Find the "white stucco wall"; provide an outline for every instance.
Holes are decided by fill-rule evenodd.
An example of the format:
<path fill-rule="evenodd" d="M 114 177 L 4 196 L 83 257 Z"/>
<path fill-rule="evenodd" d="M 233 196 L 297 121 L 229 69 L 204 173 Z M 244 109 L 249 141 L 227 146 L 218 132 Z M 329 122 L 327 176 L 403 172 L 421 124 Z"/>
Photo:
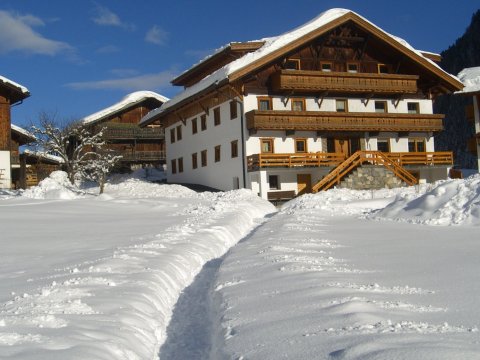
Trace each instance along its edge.
<path fill-rule="evenodd" d="M 8 189 L 11 188 L 11 171 L 10 156 L 10 152 L 8 151 L 0 151 L 0 188 L 4 189 Z"/>
<path fill-rule="evenodd" d="M 165 129 L 167 161 L 167 177 L 169 183 L 191 183 L 200 184 L 223 190 L 232 190 L 234 186 L 234 177 L 238 177 L 240 187 L 243 187 L 242 158 L 241 123 L 241 112 L 238 104 L 237 118 L 230 120 L 230 101 L 219 104 L 221 122 L 219 126 L 214 126 L 213 106 L 207 116 L 207 130 L 201 131 L 200 113 L 193 117 L 188 118 L 185 125 L 180 121 Z M 182 126 L 182 140 L 171 143 L 170 130 L 178 126 Z M 176 174 L 172 174 L 171 160 L 183 157 L 183 173 L 178 173 L 178 161 Z M 238 141 L 238 155 L 235 159 L 231 157 L 231 143 L 234 139 Z M 220 162 L 215 162 L 214 151 L 216 145 L 221 145 L 221 158 Z M 207 150 L 207 167 L 201 167 L 201 150 Z M 192 135 L 192 124 L 191 119 L 197 117 L 197 133 Z M 192 168 L 192 153 L 197 153 L 197 169 Z"/>

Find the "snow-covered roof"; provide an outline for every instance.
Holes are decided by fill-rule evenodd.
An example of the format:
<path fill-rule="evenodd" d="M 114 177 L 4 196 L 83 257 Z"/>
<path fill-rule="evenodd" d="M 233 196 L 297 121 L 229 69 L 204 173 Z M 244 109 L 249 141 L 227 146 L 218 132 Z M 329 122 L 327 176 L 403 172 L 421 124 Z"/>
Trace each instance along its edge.
<path fill-rule="evenodd" d="M 128 108 L 145 100 L 150 99 L 155 99 L 162 103 L 162 104 L 169 100 L 169 99 L 157 93 L 150 91 L 138 91 L 127 95 L 120 102 L 116 103 L 111 106 L 97 112 L 86 117 L 81 120 L 84 124 L 90 124 L 101 120 L 116 113 Z"/>
<path fill-rule="evenodd" d="M 25 148 L 24 153 L 30 156 L 41 158 L 55 162 L 59 163 L 60 164 L 64 162 L 64 161 L 61 157 L 46 153 L 46 152 L 37 151 L 33 151 Z"/>
<path fill-rule="evenodd" d="M 11 130 L 12 130 L 32 140 L 33 141 L 37 140 L 36 139 L 35 135 L 23 128 L 13 124 L 11 124 Z"/>
<path fill-rule="evenodd" d="M 29 94 L 29 90 L 25 87 L 7 78 L 0 75 L 0 81 L 11 86 L 18 88 L 19 91 L 24 94 L 28 96 Z"/>
<path fill-rule="evenodd" d="M 466 68 L 461 71 L 457 76 L 462 82 L 465 86 L 463 90 L 456 92 L 457 94 L 464 93 L 475 93 L 480 92 L 480 67 L 469 67 L 471 68 Z"/>
<path fill-rule="evenodd" d="M 336 8 L 325 11 L 315 18 L 303 25 L 291 31 L 285 33 L 279 36 L 261 39 L 265 44 L 257 50 L 246 54 L 240 58 L 224 66 L 190 87 L 186 88 L 184 91 L 165 103 L 159 108 L 151 111 L 146 116 L 141 119 L 140 124 L 145 124 L 151 122 L 151 119 L 164 112 L 168 109 L 186 99 L 212 86 L 216 86 L 221 82 L 228 80 L 231 75 L 274 52 L 312 32 L 320 28 L 349 13 L 355 15 L 377 29 L 394 42 L 399 44 L 413 52 L 420 57 L 425 60 L 443 74 L 460 82 L 456 77 L 446 72 L 442 69 L 433 61 L 424 56 L 421 51 L 415 49 L 405 40 L 390 34 L 356 13 L 347 9 Z"/>

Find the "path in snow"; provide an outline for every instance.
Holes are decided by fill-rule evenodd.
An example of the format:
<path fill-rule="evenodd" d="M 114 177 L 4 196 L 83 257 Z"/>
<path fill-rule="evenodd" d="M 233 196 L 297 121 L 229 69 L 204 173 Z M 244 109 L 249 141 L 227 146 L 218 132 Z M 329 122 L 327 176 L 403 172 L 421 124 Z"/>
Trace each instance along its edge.
<path fill-rule="evenodd" d="M 169 324 L 167 328 L 166 341 L 160 349 L 160 358 L 164 360 L 187 359 L 205 360 L 209 358 L 211 346 L 212 326 L 211 301 L 211 294 L 215 276 L 222 261 L 222 258 L 212 260 L 205 264 L 201 272 L 197 275 L 192 284 L 183 291 L 176 304 Z"/>

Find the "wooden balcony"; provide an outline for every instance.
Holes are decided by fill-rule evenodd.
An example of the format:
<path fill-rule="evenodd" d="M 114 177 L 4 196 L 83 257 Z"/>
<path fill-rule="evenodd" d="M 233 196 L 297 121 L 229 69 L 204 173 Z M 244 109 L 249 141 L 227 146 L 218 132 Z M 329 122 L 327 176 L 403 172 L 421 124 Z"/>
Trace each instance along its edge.
<path fill-rule="evenodd" d="M 164 161 L 166 158 L 165 151 L 138 151 L 132 152 L 126 151 L 124 152 L 116 152 L 116 156 L 117 155 L 123 156 L 122 157 L 121 161 L 126 162 L 151 162 Z"/>
<path fill-rule="evenodd" d="M 247 165 L 248 171 L 255 171 L 264 168 L 293 168 L 316 167 L 336 167 L 346 160 L 346 156 L 342 153 L 327 153 L 320 152 L 316 153 L 310 153 L 300 154 L 296 153 L 268 154 L 255 154 L 247 157 Z M 399 166 L 412 165 L 428 166 L 437 165 L 453 165 L 453 156 L 452 152 L 403 152 L 399 153 L 385 153 L 385 155 Z M 368 154 L 366 160 L 368 163 Z"/>
<path fill-rule="evenodd" d="M 271 83 L 273 91 L 282 92 L 298 92 L 303 93 L 314 92 L 372 94 L 381 94 L 385 95 L 404 94 L 414 94 L 418 92 L 417 84 L 418 76 L 414 75 L 364 73 L 332 72 L 295 70 L 280 70 L 272 74 L 271 79 Z"/>
<path fill-rule="evenodd" d="M 326 153 L 319 152 L 315 153 L 308 153 L 300 154 L 302 153 L 286 154 L 255 154 L 247 157 L 247 166 L 249 171 L 253 171 L 260 168 L 277 167 L 291 168 L 296 167 L 317 167 L 326 166 L 332 167 L 336 166 L 345 160 L 345 154 L 339 153 Z"/>
<path fill-rule="evenodd" d="M 137 126 L 116 126 L 108 125 L 103 131 L 104 137 L 109 140 L 132 139 L 164 139 L 164 129 L 159 127 L 153 128 L 145 127 L 147 128 L 141 128 Z"/>
<path fill-rule="evenodd" d="M 268 111 L 253 110 L 246 113 L 247 125 L 248 130 L 296 130 L 319 131 L 432 131 L 439 131 L 443 130 L 443 125 L 442 120 L 445 115 L 437 114 L 408 114 L 386 113 L 353 113 L 302 111 L 276 111 L 272 110 Z"/>

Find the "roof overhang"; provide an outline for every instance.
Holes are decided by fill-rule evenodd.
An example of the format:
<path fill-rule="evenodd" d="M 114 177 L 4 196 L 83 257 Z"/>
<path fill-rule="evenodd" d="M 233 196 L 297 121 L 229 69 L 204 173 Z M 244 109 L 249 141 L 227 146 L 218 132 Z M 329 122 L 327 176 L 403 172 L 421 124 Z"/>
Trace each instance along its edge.
<path fill-rule="evenodd" d="M 10 100 L 11 105 L 22 101 L 26 98 L 30 96 L 30 92 L 24 87 L 5 78 L 0 77 L 0 88 L 7 94 L 5 94 Z"/>
<path fill-rule="evenodd" d="M 34 142 L 38 139 L 33 134 L 26 130 L 16 125 L 12 124 L 11 125 L 11 132 L 12 136 L 16 138 L 18 141 L 20 145 L 23 145 Z"/>
<path fill-rule="evenodd" d="M 203 60 L 171 81 L 171 84 L 178 86 L 187 86 L 200 77 L 202 77 L 205 71 L 210 70 L 214 71 L 228 63 L 244 55 L 245 53 L 255 51 L 264 45 L 265 41 L 253 41 L 249 42 L 233 42 L 222 48 L 212 55 Z"/>

